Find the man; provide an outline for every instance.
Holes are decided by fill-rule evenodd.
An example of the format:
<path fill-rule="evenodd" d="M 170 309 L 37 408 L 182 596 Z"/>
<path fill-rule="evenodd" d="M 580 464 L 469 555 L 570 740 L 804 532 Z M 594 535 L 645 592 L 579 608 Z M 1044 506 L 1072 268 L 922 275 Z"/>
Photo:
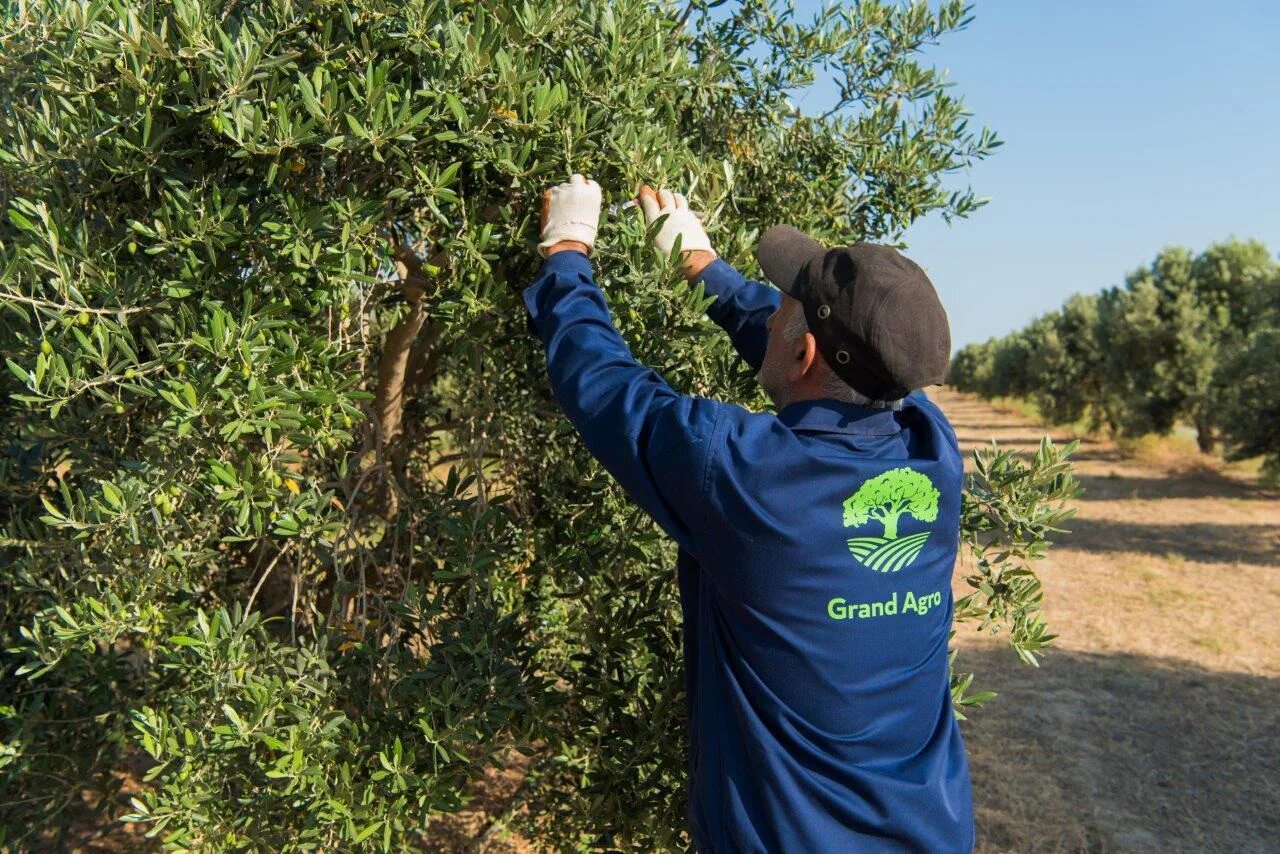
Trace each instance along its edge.
<path fill-rule="evenodd" d="M 542 271 L 523 295 L 532 325 L 546 346 L 551 388 L 586 445 L 623 487 L 677 542 L 691 748 L 689 821 L 696 846 L 707 852 L 968 851 L 974 846 L 971 792 L 965 752 L 949 699 L 947 649 L 953 609 L 950 581 L 958 543 L 962 462 L 953 432 L 941 412 L 916 389 L 942 381 L 951 349 L 946 315 L 924 271 L 889 247 L 864 243 L 828 249 L 790 226 L 775 226 L 762 237 L 756 253 L 764 273 L 780 291 L 746 279 L 716 254 L 698 217 L 680 194 L 641 186 L 638 200 L 649 223 L 664 218 L 654 242 L 669 256 L 679 235 L 685 276 L 717 297 L 707 314 L 727 332 L 778 408 L 776 415 L 679 393 L 634 359 L 613 323 L 589 261 L 602 204 L 600 185 L 577 174 L 543 194 Z"/>

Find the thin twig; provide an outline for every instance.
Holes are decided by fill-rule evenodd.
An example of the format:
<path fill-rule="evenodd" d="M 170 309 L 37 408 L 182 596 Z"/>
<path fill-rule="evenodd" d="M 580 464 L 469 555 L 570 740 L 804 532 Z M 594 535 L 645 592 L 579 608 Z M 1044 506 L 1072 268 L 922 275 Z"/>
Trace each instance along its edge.
<path fill-rule="evenodd" d="M 296 645 L 296 627 L 297 605 L 300 583 L 300 571 L 296 571 L 293 580 L 293 587 L 291 608 L 290 615 L 290 641 L 291 645 Z"/>
<path fill-rule="evenodd" d="M 110 309 L 104 309 L 55 303 L 50 301 L 11 293 L 0 294 L 0 300 L 11 300 L 39 307 L 54 309 L 69 313 L 77 313 L 82 311 L 86 313 L 104 315 L 134 314 L 152 311 L 152 307 L 122 307 Z"/>
<path fill-rule="evenodd" d="M 292 544 L 291 542 L 285 545 L 276 555 L 260 577 L 245 607 L 245 612 L 248 613 L 251 609 L 254 601 L 267 577 L 270 575 L 278 561 L 289 549 Z"/>

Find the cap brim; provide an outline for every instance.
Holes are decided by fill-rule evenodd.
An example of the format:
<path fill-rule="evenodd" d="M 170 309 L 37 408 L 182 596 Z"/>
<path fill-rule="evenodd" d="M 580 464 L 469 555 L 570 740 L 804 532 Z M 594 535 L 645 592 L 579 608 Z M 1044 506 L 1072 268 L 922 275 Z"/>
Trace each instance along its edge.
<path fill-rule="evenodd" d="M 822 244 L 795 228 L 787 225 L 775 225 L 763 234 L 757 246 L 756 257 L 766 277 L 784 293 L 798 298 L 803 288 L 806 268 L 809 262 L 824 255 L 827 250 Z"/>

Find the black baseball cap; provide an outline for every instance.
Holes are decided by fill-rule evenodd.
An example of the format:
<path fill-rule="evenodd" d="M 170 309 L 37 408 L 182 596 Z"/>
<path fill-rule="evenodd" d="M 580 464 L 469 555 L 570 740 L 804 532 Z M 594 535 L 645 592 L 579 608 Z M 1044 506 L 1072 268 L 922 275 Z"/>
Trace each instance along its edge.
<path fill-rule="evenodd" d="M 923 269 L 890 246 L 863 242 L 830 249 L 790 225 L 774 225 L 761 238 L 755 254 L 767 278 L 779 289 L 802 303 L 810 332 L 815 336 L 819 351 L 835 373 L 859 393 L 876 400 L 895 400 L 922 386 L 942 383 L 949 364 L 951 344 L 948 318 L 935 290 Z"/>

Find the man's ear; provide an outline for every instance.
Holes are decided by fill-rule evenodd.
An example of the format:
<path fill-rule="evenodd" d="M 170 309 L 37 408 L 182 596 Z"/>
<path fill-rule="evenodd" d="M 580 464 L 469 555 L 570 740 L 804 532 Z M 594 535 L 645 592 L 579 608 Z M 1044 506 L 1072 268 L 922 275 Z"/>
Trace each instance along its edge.
<path fill-rule="evenodd" d="M 792 370 L 792 381 L 798 381 L 816 369 L 818 354 L 816 340 L 811 332 L 807 332 L 794 343 Z"/>

